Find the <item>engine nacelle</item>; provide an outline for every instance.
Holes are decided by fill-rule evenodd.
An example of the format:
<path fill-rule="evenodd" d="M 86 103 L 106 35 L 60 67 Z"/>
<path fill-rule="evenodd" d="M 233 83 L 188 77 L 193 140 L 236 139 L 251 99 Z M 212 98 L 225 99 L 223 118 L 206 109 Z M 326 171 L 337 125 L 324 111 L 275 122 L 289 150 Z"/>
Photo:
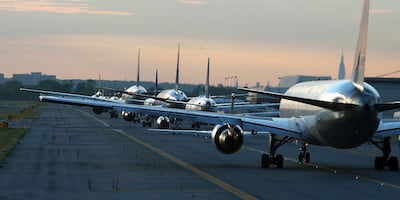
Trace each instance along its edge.
<path fill-rule="evenodd" d="M 122 114 L 124 120 L 130 122 L 134 120 L 136 116 L 135 117 L 135 113 L 129 112 L 127 112 L 123 111 Z"/>
<path fill-rule="evenodd" d="M 231 154 L 239 150 L 241 147 L 243 143 L 243 129 L 238 125 L 225 124 L 221 125 L 220 124 L 215 126 L 212 132 L 212 139 L 213 143 L 218 150 L 223 153 L 227 154 Z"/>
<path fill-rule="evenodd" d="M 93 107 L 92 110 L 95 114 L 100 114 L 104 112 L 107 112 L 107 109 L 100 107 Z"/>
<path fill-rule="evenodd" d="M 164 116 L 160 116 L 159 118 L 158 116 L 156 123 L 158 128 L 163 129 L 168 129 L 170 126 L 170 120 L 169 118 Z"/>

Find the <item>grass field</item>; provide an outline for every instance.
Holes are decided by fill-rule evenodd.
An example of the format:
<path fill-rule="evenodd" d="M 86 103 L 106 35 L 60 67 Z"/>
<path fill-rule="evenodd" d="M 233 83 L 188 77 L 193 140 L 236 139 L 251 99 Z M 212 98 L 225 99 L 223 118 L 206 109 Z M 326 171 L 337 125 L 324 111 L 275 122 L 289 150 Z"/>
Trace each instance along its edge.
<path fill-rule="evenodd" d="M 34 111 L 36 107 L 40 106 L 40 103 L 31 101 L 6 101 L 0 100 L 0 121 L 6 122 L 9 117 L 12 116 L 13 120 L 24 119 L 35 119 L 39 117 L 39 113 Z M 9 154 L 12 150 L 19 142 L 19 141 L 25 134 L 30 128 L 0 128 L 0 167 L 4 161 Z"/>
<path fill-rule="evenodd" d="M 0 166 L 1 166 L 3 162 L 12 150 L 19 142 L 19 141 L 25 134 L 28 130 L 28 128 L 1 128 L 0 131 Z"/>

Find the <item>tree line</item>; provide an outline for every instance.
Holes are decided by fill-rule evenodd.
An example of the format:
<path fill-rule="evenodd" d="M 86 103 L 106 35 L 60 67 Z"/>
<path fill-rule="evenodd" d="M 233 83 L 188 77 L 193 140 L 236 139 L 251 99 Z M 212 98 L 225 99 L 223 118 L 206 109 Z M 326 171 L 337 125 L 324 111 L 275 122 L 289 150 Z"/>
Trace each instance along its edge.
<path fill-rule="evenodd" d="M 79 82 L 76 86 L 71 82 L 63 82 L 61 83 L 57 81 L 51 80 L 45 80 L 41 81 L 36 85 L 27 86 L 23 86 L 21 82 L 14 80 L 10 80 L 0 85 L 0 99 L 5 100 L 37 100 L 38 95 L 34 93 L 25 92 L 21 92 L 19 89 L 23 87 L 28 88 L 42 90 L 56 91 L 58 92 L 73 93 L 85 95 L 93 95 L 96 91 L 96 81 L 92 80 L 82 81 L 84 82 Z"/>
<path fill-rule="evenodd" d="M 88 80 L 80 82 L 75 85 L 72 81 L 65 81 L 61 82 L 53 80 L 45 80 L 41 81 L 36 85 L 27 86 L 23 86 L 21 82 L 15 80 L 11 80 L 0 85 L 0 100 L 37 100 L 38 94 L 26 92 L 22 92 L 19 90 L 21 87 L 41 90 L 46 90 L 60 92 L 71 93 L 91 96 L 98 91 L 97 84 L 95 80 Z M 228 99 L 232 93 L 239 93 L 236 88 L 230 87 L 214 86 L 210 86 L 209 91 L 210 91 L 210 95 L 217 96 L 225 95 Z M 198 85 L 194 90 L 190 91 L 183 91 L 190 97 L 196 96 L 204 94 L 204 85 Z M 154 91 L 154 87 L 147 90 L 149 91 Z M 159 90 L 163 90 L 160 87 Z"/>

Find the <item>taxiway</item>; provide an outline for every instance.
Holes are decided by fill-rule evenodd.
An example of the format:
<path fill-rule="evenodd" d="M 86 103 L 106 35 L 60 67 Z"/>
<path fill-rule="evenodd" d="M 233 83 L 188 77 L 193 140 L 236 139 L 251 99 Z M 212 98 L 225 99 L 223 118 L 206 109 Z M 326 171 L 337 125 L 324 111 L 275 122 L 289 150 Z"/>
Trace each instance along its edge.
<path fill-rule="evenodd" d="M 261 169 L 260 164 L 261 153 L 267 150 L 267 137 L 259 135 L 245 139 L 244 147 L 237 153 L 230 155 L 219 153 L 212 145 L 211 141 L 204 137 L 188 135 L 176 135 L 149 131 L 138 124 L 128 123 L 121 119 L 110 119 L 108 114 L 95 115 L 88 108 L 51 104 L 45 104 L 39 108 L 41 112 L 40 118 L 26 125 L 31 128 L 0 169 L 0 199 L 147 199 L 357 199 L 397 199 L 400 195 L 400 171 L 375 171 L 373 167 L 374 158 L 379 151 L 373 145 L 364 145 L 356 149 L 340 150 L 324 147 L 310 146 L 311 164 L 300 164 L 296 161 L 299 146 L 295 143 L 285 145 L 277 151 L 285 157 L 283 169 Z M 400 156 L 399 145 L 395 142 L 392 146 L 393 155 Z"/>

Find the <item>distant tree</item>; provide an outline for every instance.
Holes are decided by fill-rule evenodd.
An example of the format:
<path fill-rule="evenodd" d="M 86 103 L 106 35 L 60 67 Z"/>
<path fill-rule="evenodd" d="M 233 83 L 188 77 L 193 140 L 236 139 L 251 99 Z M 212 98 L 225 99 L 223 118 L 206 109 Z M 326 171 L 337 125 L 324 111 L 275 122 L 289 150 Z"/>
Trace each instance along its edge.
<path fill-rule="evenodd" d="M 34 87 L 41 90 L 57 91 L 61 92 L 62 90 L 61 84 L 58 82 L 54 80 L 44 80 L 42 81 L 41 81 L 35 86 Z"/>
<path fill-rule="evenodd" d="M 76 87 L 75 92 L 75 93 L 85 95 L 93 95 L 96 91 L 96 82 L 93 80 L 88 80 L 84 82 L 79 82 Z"/>
<path fill-rule="evenodd" d="M 61 87 L 61 91 L 64 92 L 72 92 L 72 89 L 74 85 L 72 82 L 73 81 L 68 81 L 70 82 L 66 82 L 62 83 Z"/>
<path fill-rule="evenodd" d="M 11 100 L 24 99 L 31 99 L 29 98 L 33 95 L 31 94 L 27 94 L 19 91 L 19 89 L 23 86 L 21 82 L 13 80 L 12 81 L 8 81 L 2 86 L 0 96 L 1 99 Z"/>

